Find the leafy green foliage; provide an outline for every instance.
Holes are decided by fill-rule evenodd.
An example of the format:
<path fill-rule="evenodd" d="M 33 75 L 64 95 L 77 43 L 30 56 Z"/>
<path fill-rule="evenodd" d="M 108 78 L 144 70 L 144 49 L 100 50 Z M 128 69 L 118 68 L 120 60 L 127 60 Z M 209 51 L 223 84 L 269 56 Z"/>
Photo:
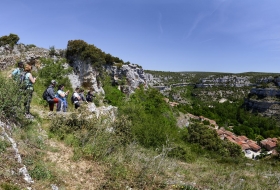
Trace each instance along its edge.
<path fill-rule="evenodd" d="M 59 60 L 58 62 L 54 63 L 53 60 L 43 58 L 42 60 L 43 68 L 39 70 L 39 73 L 40 81 L 44 86 L 48 86 L 50 84 L 51 80 L 55 79 L 56 80 L 58 84 L 65 84 L 66 87 L 70 86 L 70 82 L 67 77 L 64 77 L 72 71 L 72 68 L 66 69 L 64 69 L 63 65 L 65 62 L 65 60 Z"/>
<path fill-rule="evenodd" d="M 55 47 L 53 46 L 52 45 L 49 49 L 49 55 L 51 56 L 55 56 L 56 55 L 55 51 Z"/>
<path fill-rule="evenodd" d="M 39 78 L 38 76 L 38 80 L 36 80 L 35 87 L 37 94 L 40 94 L 40 104 L 47 105 L 47 102 L 42 99 L 42 95 L 45 90 L 50 84 L 53 79 L 57 81 L 57 85 L 62 84 L 64 84 L 65 88 L 70 90 L 70 94 L 72 94 L 72 89 L 70 81 L 66 74 L 68 74 L 72 71 L 71 67 L 67 69 L 64 68 L 63 65 L 65 62 L 64 58 L 54 63 L 52 59 L 47 59 L 43 58 L 41 61 L 43 66 L 38 72 Z M 70 102 L 70 98 L 68 95 L 68 102 Z"/>
<path fill-rule="evenodd" d="M 13 184 L 8 183 L 4 183 L 0 185 L 1 189 L 6 190 L 19 190 L 21 189 L 17 186 Z"/>
<path fill-rule="evenodd" d="M 121 115 L 126 115 L 132 123 L 132 133 L 137 140 L 139 142 L 145 147 L 149 147 L 158 148 L 165 144 L 169 139 L 173 141 L 173 139 L 176 135 L 176 121 L 174 117 L 171 109 L 168 104 L 164 101 L 163 97 L 157 90 L 153 89 L 148 89 L 146 92 L 142 87 L 132 95 L 128 101 L 124 102 L 122 106 L 119 107 L 119 111 Z"/>
<path fill-rule="evenodd" d="M 60 139 L 64 139 L 67 143 L 75 148 L 75 156 L 77 160 L 80 157 L 84 157 L 101 160 L 105 159 L 106 155 L 113 153 L 116 149 L 127 145 L 131 140 L 130 124 L 128 120 L 124 117 L 119 118 L 113 123 L 114 129 L 111 133 L 109 129 L 110 127 L 103 123 L 105 118 L 99 117 L 100 118 L 92 117 L 92 113 L 87 112 L 84 107 L 81 112 L 81 116 L 78 116 L 77 113 L 72 113 L 70 117 L 58 117 L 53 120 L 50 127 L 50 132 L 52 133 Z"/>
<path fill-rule="evenodd" d="M 102 50 L 93 45 L 88 44 L 82 40 L 69 40 L 68 43 L 66 53 L 66 57 L 69 61 L 70 64 L 73 63 L 74 58 L 77 57 L 81 58 L 82 60 L 87 61 L 93 65 L 94 67 L 99 68 L 103 65 L 106 64 L 113 64 L 113 62 L 119 62 L 123 63 L 123 61 L 117 57 L 113 57 L 112 55 L 104 53 Z"/>
<path fill-rule="evenodd" d="M 115 106 L 121 106 L 123 103 L 125 96 L 120 90 L 118 90 L 116 86 L 112 86 L 111 84 L 110 77 L 108 76 L 106 77 L 104 77 L 104 84 L 103 88 L 106 93 L 105 99 L 107 102 L 108 103 Z"/>
<path fill-rule="evenodd" d="M 0 119 L 7 120 L 5 119 L 12 121 L 16 123 L 24 121 L 23 120 L 23 113 L 24 115 L 23 103 L 25 99 L 25 97 L 24 93 L 20 88 L 19 84 L 15 81 L 11 79 L 7 79 L 0 75 L 0 103 L 1 101 L 0 108 Z"/>
<path fill-rule="evenodd" d="M 232 102 L 228 101 L 221 103 L 214 101 L 210 99 L 203 100 L 195 94 L 201 94 L 201 92 L 197 90 L 193 90 L 188 87 L 189 91 L 187 97 L 191 104 L 180 104 L 178 107 L 179 110 L 184 113 L 188 112 L 198 116 L 203 116 L 216 121 L 218 125 L 226 128 L 229 126 L 233 126 L 233 132 L 238 135 L 244 135 L 251 139 L 256 139 L 259 135 L 265 138 L 272 137 L 276 137 L 280 135 L 280 130 L 277 126 L 277 122 L 270 118 L 262 117 L 257 114 L 250 113 L 244 109 L 243 104 L 244 100 L 240 98 L 234 98 Z M 209 92 L 216 91 L 213 88 L 208 90 Z M 216 90 L 221 90 L 221 88 L 216 88 Z"/>
<path fill-rule="evenodd" d="M 37 180 L 45 180 L 50 179 L 52 178 L 52 174 L 51 172 L 43 162 L 38 162 L 40 163 L 36 163 L 35 167 L 31 170 L 30 169 L 30 173 L 31 177 Z"/>
<path fill-rule="evenodd" d="M 33 44 L 30 44 L 26 45 L 26 48 L 31 49 L 32 48 L 37 47 L 37 46 Z"/>
<path fill-rule="evenodd" d="M 222 141 L 218 136 L 215 130 L 209 128 L 201 124 L 196 123 L 194 124 L 189 126 L 188 129 L 189 134 L 188 135 L 187 141 L 191 143 L 197 143 L 204 147 L 206 149 L 212 151 L 217 152 L 223 156 L 226 157 L 240 157 L 242 154 L 241 147 L 233 143 L 225 141 Z"/>
<path fill-rule="evenodd" d="M 14 34 L 10 33 L 12 34 L 9 34 L 9 36 L 4 36 L 0 37 L 0 46 L 3 46 L 8 44 L 12 47 L 18 42 L 20 38 L 19 39 L 18 35 Z"/>
<path fill-rule="evenodd" d="M 8 146 L 9 146 L 7 141 L 3 140 L 0 139 L 0 153 L 5 151 Z"/>

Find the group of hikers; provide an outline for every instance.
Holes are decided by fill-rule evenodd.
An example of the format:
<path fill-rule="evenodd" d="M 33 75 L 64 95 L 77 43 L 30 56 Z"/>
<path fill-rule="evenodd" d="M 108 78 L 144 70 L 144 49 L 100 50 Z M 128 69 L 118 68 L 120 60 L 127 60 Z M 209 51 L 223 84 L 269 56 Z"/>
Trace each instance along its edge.
<path fill-rule="evenodd" d="M 32 67 L 30 64 L 25 64 L 22 62 L 18 62 L 18 67 L 12 71 L 12 73 L 8 76 L 18 82 L 19 82 L 20 86 L 19 85 L 20 90 L 25 97 L 24 102 L 25 113 L 25 117 L 31 119 L 35 117 L 30 114 L 30 104 L 32 99 L 32 95 L 34 90 L 33 85 L 36 81 L 36 77 L 33 77 L 31 73 Z M 57 112 L 64 111 L 62 112 L 67 112 L 68 105 L 67 98 L 69 94 L 69 90 L 65 91 L 64 88 L 65 88 L 64 84 L 58 85 L 58 89 L 56 92 L 55 88 L 57 84 L 56 80 L 51 80 L 51 84 L 47 88 L 43 94 L 43 98 L 48 102 L 49 106 L 49 111 L 50 109 L 49 115 L 53 115 L 54 105 L 57 104 L 56 109 Z M 95 89 L 91 88 L 85 98 L 84 94 L 84 90 L 77 86 L 74 92 L 71 97 L 71 102 L 75 105 L 75 109 L 79 108 L 82 102 L 93 102 L 93 98 L 95 95 L 94 90 Z"/>

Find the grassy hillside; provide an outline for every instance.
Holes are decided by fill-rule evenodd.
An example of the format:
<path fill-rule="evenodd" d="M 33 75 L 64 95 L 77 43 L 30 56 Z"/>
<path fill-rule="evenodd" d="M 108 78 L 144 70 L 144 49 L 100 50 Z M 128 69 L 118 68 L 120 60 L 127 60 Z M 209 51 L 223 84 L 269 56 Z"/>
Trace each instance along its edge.
<path fill-rule="evenodd" d="M 58 114 L 52 117 L 47 116 L 48 109 L 41 96 L 49 81 L 54 78 L 71 90 L 69 80 L 65 76 L 71 70 L 64 70 L 62 66 L 65 60 L 54 63 L 48 59 L 44 59 L 41 63 L 46 64 L 44 68 L 32 74 L 39 77 L 36 83 L 31 106 L 31 113 L 35 116 L 35 120 L 29 120 L 23 117 L 22 101 L 16 101 L 20 93 L 16 93 L 16 84 L 6 77 L 12 68 L 1 72 L 1 80 L 0 91 L 2 104 L 1 111 L 1 121 L 16 122 L 17 126 L 3 129 L 16 141 L 23 162 L 19 164 L 14 158 L 14 150 L 9 140 L 1 134 L 0 143 L 0 189 L 25 189 L 29 187 L 36 189 L 49 189 L 56 186 L 61 189 L 182 189 L 275 189 L 279 187 L 280 171 L 278 158 L 265 157 L 266 159 L 256 161 L 245 158 L 237 145 L 219 139 L 216 133 L 212 130 L 200 123 L 195 123 L 188 128 L 181 129 L 176 126 L 176 119 L 180 111 L 197 112 L 206 116 L 216 117 L 221 123 L 228 122 L 234 122 L 230 116 L 230 110 L 239 105 L 237 97 L 236 104 L 225 104 L 215 112 L 204 104 L 210 100 L 191 95 L 193 89 L 187 88 L 185 95 L 189 103 L 178 108 L 172 108 L 163 100 L 164 96 L 155 89 L 145 90 L 141 88 L 128 98 L 121 93 L 104 77 L 103 82 L 106 95 L 105 99 L 110 104 L 118 107 L 118 113 L 115 121 L 111 122 L 105 117 L 96 117 L 84 107 L 76 111 L 71 104 L 68 114 Z M 35 183 L 27 184 L 18 170 L 24 163 Z M 8 111 L 10 106 L 17 107 L 16 112 Z M 17 119 L 13 119 L 14 113 L 18 114 Z M 105 106 L 109 104 L 102 102 Z"/>

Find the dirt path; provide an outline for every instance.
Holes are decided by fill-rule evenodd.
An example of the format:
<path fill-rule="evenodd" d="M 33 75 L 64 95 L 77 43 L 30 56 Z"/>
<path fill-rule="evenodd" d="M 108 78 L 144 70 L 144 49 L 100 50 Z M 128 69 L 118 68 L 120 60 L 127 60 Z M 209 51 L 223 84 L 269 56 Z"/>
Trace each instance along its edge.
<path fill-rule="evenodd" d="M 52 151 L 47 151 L 46 153 L 45 161 L 54 164 L 55 169 L 57 172 L 59 179 L 63 180 L 63 184 L 55 184 L 56 186 L 71 190 L 78 189 L 85 189 L 92 190 L 97 189 L 103 181 L 104 177 L 104 172 L 105 168 L 97 163 L 87 160 L 80 160 L 76 162 L 72 159 L 73 155 L 73 151 L 71 147 L 66 147 L 63 143 L 56 141 L 50 138 L 46 143 Z"/>

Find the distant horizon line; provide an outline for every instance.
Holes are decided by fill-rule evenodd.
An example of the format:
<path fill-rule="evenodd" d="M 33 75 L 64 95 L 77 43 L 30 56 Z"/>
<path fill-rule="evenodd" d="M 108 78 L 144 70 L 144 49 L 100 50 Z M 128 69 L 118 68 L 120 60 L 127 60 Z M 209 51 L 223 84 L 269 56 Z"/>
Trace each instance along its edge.
<path fill-rule="evenodd" d="M 143 69 L 146 71 L 150 71 L 165 72 L 183 73 L 217 73 L 232 74 L 236 74 L 251 73 L 259 73 L 274 74 L 280 74 L 280 73 L 274 72 L 266 72 L 254 71 L 238 72 L 230 72 L 214 71 L 163 71 L 157 70 Z"/>

